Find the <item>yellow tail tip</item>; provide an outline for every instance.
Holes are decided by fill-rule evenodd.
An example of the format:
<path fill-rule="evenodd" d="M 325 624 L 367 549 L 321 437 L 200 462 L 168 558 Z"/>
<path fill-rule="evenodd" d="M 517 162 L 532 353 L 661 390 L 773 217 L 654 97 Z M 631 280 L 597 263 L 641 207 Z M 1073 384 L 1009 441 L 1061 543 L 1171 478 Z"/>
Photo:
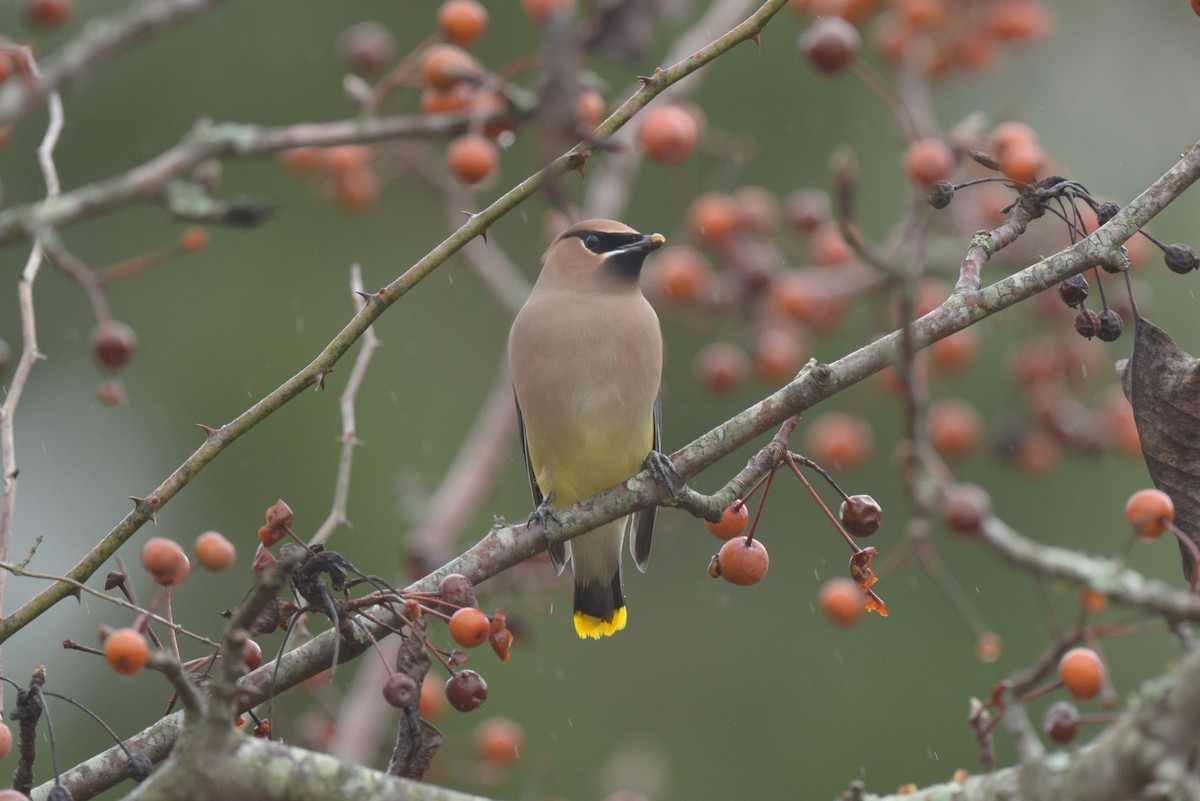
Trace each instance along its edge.
<path fill-rule="evenodd" d="M 579 611 L 574 612 L 574 624 L 577 635 L 582 639 L 599 639 L 605 636 L 610 636 L 616 632 L 624 629 L 627 621 L 627 614 L 626 607 L 622 606 L 615 610 L 612 619 L 608 620 L 594 617 Z"/>

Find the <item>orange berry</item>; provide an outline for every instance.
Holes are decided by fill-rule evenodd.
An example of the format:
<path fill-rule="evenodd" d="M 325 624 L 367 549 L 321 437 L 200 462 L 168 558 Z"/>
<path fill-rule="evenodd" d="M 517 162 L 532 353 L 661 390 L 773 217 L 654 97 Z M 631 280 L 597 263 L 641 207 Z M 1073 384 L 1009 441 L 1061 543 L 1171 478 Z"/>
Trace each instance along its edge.
<path fill-rule="evenodd" d="M 27 0 L 24 11 L 27 19 L 34 25 L 45 27 L 56 27 L 65 24 L 69 19 L 74 9 L 74 0 Z"/>
<path fill-rule="evenodd" d="M 327 162 L 328 149 L 315 147 L 299 147 L 282 152 L 280 157 L 285 167 L 295 175 L 304 175 L 312 173 L 324 168 Z"/>
<path fill-rule="evenodd" d="M 446 38 L 453 43 L 465 47 L 477 40 L 486 30 L 489 15 L 486 8 L 476 0 L 446 0 L 438 10 L 438 24 Z"/>
<path fill-rule="evenodd" d="M 164 586 L 177 586 L 190 574 L 190 563 L 182 548 L 172 540 L 160 537 L 153 537 L 144 544 L 141 555 L 143 566 L 157 584 Z"/>
<path fill-rule="evenodd" d="M 1175 509 L 1171 497 L 1158 489 L 1143 489 L 1132 494 L 1128 500 L 1125 509 L 1125 516 L 1138 537 L 1144 539 L 1155 539 L 1165 531 L 1166 524 L 1175 522 Z"/>
<path fill-rule="evenodd" d="M 976 641 L 975 648 L 976 656 L 981 662 L 990 664 L 996 661 L 1002 653 L 1002 642 L 1000 636 L 992 632 L 985 632 L 978 637 Z"/>
<path fill-rule="evenodd" d="M 771 283 L 769 295 L 781 312 L 806 324 L 815 331 L 824 332 L 832 330 L 842 321 L 847 305 L 843 297 L 831 294 L 820 287 L 819 282 L 800 274 L 782 274 Z"/>
<path fill-rule="evenodd" d="M 144 636 L 133 628 L 124 628 L 112 632 L 104 641 L 103 649 L 106 660 L 119 675 L 128 676 L 137 672 L 147 663 L 149 656 L 149 646 Z"/>
<path fill-rule="evenodd" d="M 739 206 L 730 195 L 718 192 L 709 192 L 700 196 L 693 201 L 688 211 L 688 225 L 694 237 L 705 244 L 717 244 L 725 241 L 738 229 L 740 222 Z"/>
<path fill-rule="evenodd" d="M 576 96 L 575 107 L 575 113 L 582 127 L 590 131 L 602 123 L 607 115 L 607 105 L 601 93 L 594 89 L 581 89 Z"/>
<path fill-rule="evenodd" d="M 983 434 L 983 420 L 974 407 L 965 401 L 956 399 L 945 399 L 932 404 L 929 410 L 928 419 L 930 442 L 938 453 L 947 458 L 963 457 L 973 452 L 980 444 Z"/>
<path fill-rule="evenodd" d="M 990 137 L 992 143 L 996 150 L 998 156 L 1010 149 L 1015 147 L 1038 143 L 1038 138 L 1034 129 L 1027 124 L 1015 121 L 1009 121 L 997 125 L 993 130 Z"/>
<path fill-rule="evenodd" d="M 13 738 L 11 730 L 6 724 L 0 723 L 0 760 L 3 760 L 10 753 L 13 742 Z M 2 796 L 0 796 L 0 801 L 3 801 Z"/>
<path fill-rule="evenodd" d="M 445 706 L 445 697 L 443 688 L 431 673 L 427 673 L 421 685 L 419 705 L 419 716 L 428 721 L 434 721 L 438 719 L 444 714 Z"/>
<path fill-rule="evenodd" d="M 441 90 L 431 87 L 423 89 L 420 98 L 421 113 L 432 114 L 460 112 L 469 108 L 474 101 L 477 93 L 477 88 L 466 83 L 456 83 L 447 90 Z"/>
<path fill-rule="evenodd" d="M 827 617 L 837 625 L 848 628 L 856 624 L 865 611 L 864 595 L 852 579 L 842 577 L 829 580 L 820 589 L 818 599 L 819 606 Z"/>
<path fill-rule="evenodd" d="M 931 344 L 929 350 L 932 366 L 941 372 L 956 372 L 972 365 L 976 361 L 981 349 L 980 336 L 975 327 L 968 327 Z"/>
<path fill-rule="evenodd" d="M 221 571 L 231 566 L 236 558 L 236 548 L 228 539 L 218 532 L 214 531 L 207 531 L 198 536 L 194 546 L 194 550 L 198 560 L 202 566 L 211 571 Z"/>
<path fill-rule="evenodd" d="M 933 28 L 940 27 L 945 23 L 946 9 L 942 0 L 899 0 L 894 4 L 907 23 L 915 27 L 922 27 Z"/>
<path fill-rule="evenodd" d="M 873 442 L 872 430 L 865 420 L 842 412 L 827 412 L 814 419 L 809 425 L 805 433 L 805 451 L 811 458 L 829 468 L 844 470 L 854 469 L 862 465 L 870 455 Z"/>
<path fill-rule="evenodd" d="M 1078 700 L 1088 700 L 1099 694 L 1106 682 L 1106 670 L 1098 654 L 1090 648 L 1079 647 L 1071 650 L 1064 654 L 1059 663 L 1058 672 L 1063 684 L 1071 695 Z"/>
<path fill-rule="evenodd" d="M 1041 476 L 1053 471 L 1061 459 L 1062 447 L 1053 435 L 1043 429 L 1035 429 L 1028 432 L 1017 441 L 1013 455 L 1016 464 L 1021 471 L 1031 476 Z"/>
<path fill-rule="evenodd" d="M 422 62 L 422 75 L 427 86 L 446 92 L 456 83 L 467 78 L 478 78 L 482 76 L 482 69 L 476 60 L 460 47 L 448 44 L 439 44 L 428 47 Z"/>
<path fill-rule="evenodd" d="M 346 209 L 350 211 L 361 211 L 371 208 L 376 202 L 381 188 L 377 173 L 369 167 L 364 167 L 352 171 L 336 174 L 333 183 L 333 198 Z"/>
<path fill-rule="evenodd" d="M 937 138 L 925 138 L 914 141 L 907 147 L 904 157 L 904 168 L 909 178 L 917 184 L 928 185 L 946 179 L 953 171 L 956 164 L 954 153 L 946 143 Z"/>
<path fill-rule="evenodd" d="M 460 181 L 467 184 L 477 184 L 492 175 L 498 167 L 500 156 L 498 147 L 487 137 L 477 134 L 466 134 L 453 140 L 448 147 L 446 157 L 447 165 L 452 174 Z"/>
<path fill-rule="evenodd" d="M 1036 143 L 1011 146 L 1003 152 L 998 159 L 1002 172 L 1009 178 L 1020 183 L 1031 183 L 1036 180 L 1038 172 L 1044 167 L 1045 157 L 1040 147 Z"/>
<path fill-rule="evenodd" d="M 1049 11 L 1040 0 L 1008 0 L 992 5 L 989 26 L 991 32 L 1000 39 L 1017 40 L 1025 40 L 1041 38 L 1047 35 L 1053 26 L 1053 20 Z"/>
<path fill-rule="evenodd" d="M 708 520 L 704 521 L 706 527 L 711 534 L 721 540 L 729 540 L 742 534 L 747 526 L 749 519 L 748 508 L 739 498 L 723 511 L 721 520 L 715 523 Z"/>
<path fill-rule="evenodd" d="M 845 241 L 836 225 L 827 224 L 821 226 L 812 232 L 809 241 L 809 259 L 814 265 L 823 266 L 829 266 L 841 264 L 853 259 L 855 254 L 852 248 Z"/>
<path fill-rule="evenodd" d="M 687 159 L 693 153 L 701 133 L 701 129 L 696 117 L 680 106 L 669 105 L 649 110 L 638 133 L 639 142 L 646 157 L 652 161 L 663 164 L 677 164 Z"/>
<path fill-rule="evenodd" d="M 331 147 L 326 150 L 324 166 L 335 175 L 343 175 L 355 172 L 366 168 L 370 164 L 371 151 L 368 146 L 351 144 Z"/>
<path fill-rule="evenodd" d="M 730 343 L 717 342 L 708 345 L 697 354 L 694 368 L 700 381 L 712 392 L 723 393 L 737 388 L 749 373 L 751 365 L 749 357 L 743 349 Z"/>
<path fill-rule="evenodd" d="M 1108 599 L 1104 594 L 1094 591 L 1089 590 L 1082 593 L 1082 600 L 1085 610 L 1090 614 L 1100 614 L 1107 610 L 1108 606 Z"/>
<path fill-rule="evenodd" d="M 477 647 L 487 641 L 490 631 L 490 622 L 486 614 L 478 609 L 470 607 L 465 607 L 456 611 L 451 617 L 449 623 L 449 629 L 451 636 L 459 645 L 469 648 Z"/>
<path fill-rule="evenodd" d="M 574 4 L 574 0 L 522 0 L 522 8 L 528 17 L 538 24 L 544 24 L 553 15 L 571 9 Z"/>
<path fill-rule="evenodd" d="M 721 577 L 737 586 L 750 586 L 762 580 L 768 568 L 769 558 L 766 550 L 759 540 L 736 537 L 725 542 L 717 555 L 717 568 Z"/>
<path fill-rule="evenodd" d="M 479 756 L 486 761 L 503 765 L 508 765 L 517 760 L 524 746 L 524 731 L 518 722 L 505 717 L 496 716 L 484 720 L 476 729 L 474 740 Z"/>
<path fill-rule="evenodd" d="M 768 382 L 776 382 L 789 380 L 795 376 L 802 365 L 805 351 L 800 332 L 793 332 L 776 327 L 771 327 L 761 332 L 756 338 L 754 355 L 756 369 L 761 379 Z"/>
<path fill-rule="evenodd" d="M 195 253 L 201 251 L 206 248 L 210 240 L 209 232 L 205 229 L 200 227 L 190 227 L 183 232 L 180 239 L 180 244 L 184 251 L 190 253 Z"/>
<path fill-rule="evenodd" d="M 676 245 L 664 249 L 652 262 L 648 280 L 656 292 L 664 298 L 685 303 L 695 303 L 708 297 L 712 290 L 712 271 L 709 261 L 700 251 L 685 245 Z"/>

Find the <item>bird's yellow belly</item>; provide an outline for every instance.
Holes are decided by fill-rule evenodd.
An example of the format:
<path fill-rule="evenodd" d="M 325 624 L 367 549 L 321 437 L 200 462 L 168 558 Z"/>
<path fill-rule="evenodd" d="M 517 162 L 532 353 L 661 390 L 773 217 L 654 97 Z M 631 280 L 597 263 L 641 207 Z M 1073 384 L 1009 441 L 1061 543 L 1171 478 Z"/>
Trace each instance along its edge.
<path fill-rule="evenodd" d="M 527 428 L 528 445 L 538 484 L 556 507 L 564 507 L 621 483 L 639 472 L 653 445 L 653 399 L 646 403 L 643 410 L 630 409 L 623 401 L 593 397 L 580 404 L 568 414 L 558 415 L 558 423 L 539 430 L 535 425 Z"/>

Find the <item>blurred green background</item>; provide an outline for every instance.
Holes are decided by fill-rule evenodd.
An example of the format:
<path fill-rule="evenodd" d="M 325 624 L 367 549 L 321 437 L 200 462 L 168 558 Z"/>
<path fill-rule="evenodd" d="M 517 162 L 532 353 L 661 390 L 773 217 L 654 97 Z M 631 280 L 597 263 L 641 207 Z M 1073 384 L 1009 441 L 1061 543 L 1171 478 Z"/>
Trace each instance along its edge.
<path fill-rule="evenodd" d="M 985 665 L 975 657 L 973 638 L 924 572 L 910 560 L 878 586 L 892 617 L 870 616 L 852 631 L 834 629 L 813 606 L 821 582 L 844 571 L 846 549 L 797 486 L 786 480 L 776 487 L 761 530 L 773 567 L 762 585 L 744 590 L 706 577 L 715 541 L 685 513 L 663 512 L 651 572 L 627 574 L 630 628 L 604 642 L 578 642 L 570 626 L 566 583 L 523 595 L 480 588 L 483 607 L 502 607 L 523 626 L 511 663 L 473 655 L 492 692 L 482 711 L 440 719 L 448 738 L 432 779 L 509 798 L 597 799 L 623 788 L 655 799 L 833 797 L 858 777 L 874 792 L 947 780 L 956 768 L 976 769 L 977 743 L 965 722 L 968 700 L 1034 660 L 1052 639 L 1033 581 L 979 549 L 938 534 L 940 554 L 1005 644 L 999 661 Z M 278 216 L 255 231 L 214 229 L 210 248 L 110 288 L 113 315 L 138 331 L 139 350 L 123 376 L 128 398 L 116 408 L 100 407 L 87 340 L 94 321 L 83 292 L 48 265 L 37 282 L 38 328 L 43 352 L 16 417 L 20 485 L 14 557 L 44 537 L 32 569 L 63 573 L 128 511 L 127 496 L 147 494 L 202 441 L 194 423 L 226 423 L 309 361 L 351 315 L 347 268 L 361 263 L 367 287 L 383 286 L 449 232 L 442 204 L 409 175 L 394 176 L 370 212 L 346 214 L 270 159 L 227 163 L 219 194 L 280 204 Z M 343 98 L 337 37 L 347 26 L 371 18 L 389 27 L 404 53 L 432 33 L 437 3 L 349 2 L 231 3 L 115 60 L 65 95 L 67 125 L 56 160 L 68 190 L 130 169 L 176 143 L 200 117 L 269 125 L 340 119 L 354 114 Z M 1047 153 L 1097 194 L 1126 201 L 1165 171 L 1200 132 L 1198 19 L 1185 2 L 1071 2 L 1056 3 L 1057 32 L 1041 45 L 1008 50 L 991 70 L 934 84 L 933 108 L 945 128 L 974 111 L 1033 124 Z M 405 535 L 451 461 L 496 374 L 510 319 L 459 256 L 446 264 L 376 325 L 382 342 L 360 396 L 350 519 L 330 545 L 375 574 L 402 576 Z M 644 167 L 626 221 L 680 241 L 687 202 L 702 189 L 761 183 L 782 197 L 801 186 L 825 186 L 829 153 L 848 144 L 861 162 L 861 224 L 878 240 L 902 217 L 911 192 L 900 167 L 901 138 L 879 103 L 849 76 L 820 77 L 799 58 L 794 41 L 807 22 L 786 10 L 764 31 L 761 51 L 745 44 L 709 67 L 697 96 L 711 130 L 753 141 L 754 158 L 735 170 L 702 157 L 680 167 Z M 337 458 L 338 399 L 350 367 L 344 360 L 324 393 L 308 392 L 228 449 L 132 541 L 128 562 L 149 535 L 189 542 L 206 528 L 225 532 L 249 559 L 263 510 L 279 497 L 292 504 L 300 531 L 314 529 L 329 511 Z M 989 486 L 999 513 L 1019 530 L 1048 543 L 1111 554 L 1126 543 L 1124 497 L 1149 481 L 1141 462 L 1114 455 L 1067 458 L 1049 478 L 1029 478 L 985 453 L 960 466 L 959 477 Z M 90 705 L 123 734 L 134 733 L 160 715 L 171 693 L 153 674 L 119 679 L 92 657 L 59 648 L 64 637 L 92 644 L 98 624 L 128 625 L 124 612 L 86 597 L 61 604 L 5 645 L 4 673 L 22 682 L 38 664 L 47 664 L 52 687 Z M 713 397 L 692 376 L 692 357 L 714 334 L 686 315 L 666 311 L 665 447 L 677 449 L 774 388 L 754 381 L 732 395 Z M 884 529 L 871 541 L 884 554 L 902 535 L 907 510 L 891 456 L 899 425 L 898 404 L 870 381 L 826 405 L 869 416 L 877 443 L 871 466 L 843 477 L 848 490 L 873 494 L 886 509 Z M 984 355 L 965 375 L 935 383 L 934 394 L 967 397 L 998 425 L 1015 402 L 1005 360 L 1029 330 L 1030 312 L 1016 309 L 981 324 Z M 170 244 L 183 228 L 156 207 L 123 210 L 59 231 L 67 246 L 94 268 Z M 1200 351 L 1194 291 L 1153 257 L 1141 277 L 1150 314 L 1190 352 Z M 249 581 L 245 568 L 220 577 L 197 571 L 175 596 L 175 613 L 189 626 L 213 636 Z M 515 717 L 526 730 L 522 758 L 508 776 L 481 785 L 470 743 L 472 729 L 489 713 Z M 45 192 L 33 156 L 46 116 L 37 112 L 21 123 L 0 159 L 5 204 L 34 200 Z M 493 26 L 473 51 L 493 69 L 537 50 L 540 33 L 509 0 L 488 2 Z M 1117 688 L 1125 692 L 1169 665 L 1178 647 L 1164 634 L 1106 641 Z M 542 246 L 543 199 L 535 198 L 501 221 L 488 235 L 533 279 Z M 481 537 L 495 514 L 519 521 L 530 509 L 516 437 L 504 477 L 461 540 L 463 548 Z M 620 102 L 696 15 L 691 3 L 672 3 L 682 11 L 665 24 L 641 64 L 589 63 L 610 82 L 609 102 Z M 63 32 L 32 32 L 11 2 L 0 8 L 0 32 L 51 54 L 91 18 L 120 12 L 123 0 L 88 0 Z M 0 337 L 19 349 L 16 279 L 29 251 L 20 243 L 0 249 Z M 60 765 L 72 765 L 108 744 L 89 721 L 54 708 Z M 851 326 L 812 344 L 817 359 L 833 360 L 887 326 L 877 304 L 866 304 Z M 479 192 L 480 207 L 535 169 L 533 144 L 519 132 L 497 180 Z M 277 706 L 275 732 L 289 742 L 303 741 L 303 714 L 337 696 L 293 693 Z M 1170 207 L 1152 226 L 1159 239 L 1196 243 L 1197 195 Z M 1175 546 L 1161 542 L 1133 549 L 1131 562 L 1154 575 L 1178 581 Z M 750 449 L 721 463 L 694 484 L 711 492 L 742 466 Z M 42 582 L 10 579 L 5 608 L 11 611 L 42 587 Z M 1075 608 L 1074 594 L 1051 590 L 1052 601 L 1065 617 Z M 1129 334 L 1105 349 L 1112 360 L 1129 355 Z M 739 337 L 740 324 L 729 319 L 714 326 L 725 337 Z M 934 267 L 952 276 L 954 257 Z"/>

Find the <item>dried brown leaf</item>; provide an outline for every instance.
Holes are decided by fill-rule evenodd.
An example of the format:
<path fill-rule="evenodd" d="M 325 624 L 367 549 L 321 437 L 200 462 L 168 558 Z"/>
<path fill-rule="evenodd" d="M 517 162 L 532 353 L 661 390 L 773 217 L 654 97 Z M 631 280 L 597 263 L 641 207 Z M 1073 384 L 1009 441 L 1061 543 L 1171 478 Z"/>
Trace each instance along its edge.
<path fill-rule="evenodd" d="M 1134 349 L 1122 376 L 1124 389 L 1132 405 L 1144 457 L 1154 485 L 1171 497 L 1176 509 L 1176 525 L 1200 546 L 1200 361 L 1180 348 L 1170 335 L 1146 319 L 1137 320 Z M 1190 578 L 1195 567 L 1194 559 L 1185 546 L 1180 547 L 1185 578 Z"/>

